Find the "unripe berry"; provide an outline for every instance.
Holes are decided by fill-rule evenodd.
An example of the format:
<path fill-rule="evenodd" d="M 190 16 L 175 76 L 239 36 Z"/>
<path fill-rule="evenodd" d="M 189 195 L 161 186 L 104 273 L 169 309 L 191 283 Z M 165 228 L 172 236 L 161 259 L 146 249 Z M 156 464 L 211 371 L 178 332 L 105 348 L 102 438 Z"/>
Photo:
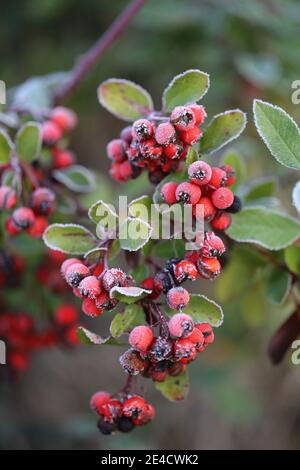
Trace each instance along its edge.
<path fill-rule="evenodd" d="M 126 157 L 123 140 L 119 139 L 113 139 L 113 140 L 109 142 L 106 149 L 107 151 L 108 158 L 115 162 L 119 163 L 125 160 L 127 158 Z"/>
<path fill-rule="evenodd" d="M 182 106 L 179 106 L 175 107 L 171 114 L 170 120 L 177 130 L 182 131 L 186 131 L 194 127 L 196 123 L 196 120 L 195 115 L 193 111 L 190 107 Z"/>
<path fill-rule="evenodd" d="M 76 258 L 68 258 L 70 259 L 66 259 L 62 264 L 60 269 L 61 271 L 62 276 L 65 278 L 66 274 L 67 271 L 70 266 L 74 264 L 82 264 L 80 260 Z"/>
<path fill-rule="evenodd" d="M 176 133 L 174 126 L 169 122 L 165 122 L 158 125 L 155 131 L 155 138 L 158 144 L 163 145 L 167 145 L 172 142 L 175 137 Z"/>
<path fill-rule="evenodd" d="M 167 301 L 170 308 L 176 310 L 181 310 L 188 304 L 190 297 L 188 291 L 182 287 L 176 287 L 171 289 L 170 289 L 167 294 Z"/>
<path fill-rule="evenodd" d="M 35 216 L 31 208 L 25 207 L 20 207 L 16 209 L 15 209 L 12 215 L 12 218 L 16 227 L 20 229 L 20 230 L 24 230 L 28 228 L 33 224 L 35 220 Z"/>
<path fill-rule="evenodd" d="M 215 207 L 220 210 L 223 210 L 231 206 L 234 200 L 234 196 L 232 192 L 229 188 L 223 187 L 222 187 L 213 192 L 212 197 L 212 201 Z"/>
<path fill-rule="evenodd" d="M 120 269 L 116 268 L 112 268 L 107 270 L 103 276 L 102 281 L 102 285 L 105 290 L 109 291 L 115 286 L 124 286 L 124 283 L 126 283 L 126 274 Z"/>
<path fill-rule="evenodd" d="M 200 105 L 196 104 L 193 104 L 189 105 L 189 108 L 192 109 L 193 112 L 195 116 L 195 123 L 197 126 L 201 125 L 207 116 L 204 106 Z"/>
<path fill-rule="evenodd" d="M 168 182 L 163 185 L 161 189 L 161 195 L 166 203 L 170 205 L 175 204 L 177 201 L 176 192 L 178 185 L 177 183 L 173 182 Z"/>
<path fill-rule="evenodd" d="M 40 187 L 33 192 L 31 196 L 31 206 L 35 213 L 42 215 L 50 215 L 54 211 L 55 207 L 55 196 L 54 192 L 47 188 Z"/>
<path fill-rule="evenodd" d="M 103 312 L 104 311 L 99 308 L 98 308 L 96 304 L 94 299 L 89 299 L 91 298 L 87 297 L 83 299 L 82 306 L 82 310 L 87 316 L 94 317 L 100 316 Z"/>
<path fill-rule="evenodd" d="M 188 279 L 189 280 L 193 281 L 197 279 L 198 275 L 197 268 L 193 262 L 187 260 L 183 260 L 177 264 L 174 270 L 174 273 L 176 278 L 178 282 L 182 282 Z"/>
<path fill-rule="evenodd" d="M 203 217 L 206 222 L 210 221 L 215 215 L 216 213 L 216 209 L 214 205 L 212 203 L 210 198 L 204 196 L 199 199 L 198 203 L 194 206 L 193 205 L 192 212 L 193 216 L 197 218 L 197 219 L 201 219 Z"/>
<path fill-rule="evenodd" d="M 8 186 L 1 186 L 0 189 L 0 210 L 4 210 L 11 209 L 16 205 L 17 199 L 17 195 L 15 190 Z"/>
<path fill-rule="evenodd" d="M 171 359 L 172 355 L 172 341 L 168 339 L 160 337 L 158 337 L 153 343 L 147 355 L 152 362 L 156 363 L 167 360 Z"/>
<path fill-rule="evenodd" d="M 241 200 L 238 196 L 234 196 L 234 199 L 231 205 L 231 206 L 226 209 L 225 208 L 226 212 L 234 214 L 240 212 L 242 208 L 242 204 Z"/>
<path fill-rule="evenodd" d="M 174 282 L 171 273 L 167 270 L 162 270 L 155 275 L 154 280 L 154 286 L 156 291 L 165 293 L 169 291 L 174 285 Z"/>
<path fill-rule="evenodd" d="M 186 364 L 194 360 L 197 354 L 195 346 L 192 341 L 186 338 L 184 338 L 176 341 L 174 345 L 174 355 L 176 360 L 181 362 L 182 364 Z"/>
<path fill-rule="evenodd" d="M 76 127 L 77 123 L 77 117 L 75 113 L 70 109 L 63 107 L 57 107 L 52 110 L 51 115 L 51 121 L 55 123 L 61 130 L 63 132 L 68 132 L 72 130 Z"/>
<path fill-rule="evenodd" d="M 234 168 L 230 165 L 225 165 L 221 167 L 226 173 L 226 178 L 227 178 L 226 182 L 226 186 L 230 186 L 233 185 L 236 180 L 236 176 Z"/>
<path fill-rule="evenodd" d="M 127 374 L 132 375 L 137 375 L 141 373 L 145 368 L 145 362 L 141 357 L 138 351 L 136 351 L 131 349 L 125 352 L 120 356 L 119 361 L 123 369 Z"/>
<path fill-rule="evenodd" d="M 169 143 L 171 144 L 166 145 L 163 150 L 164 156 L 168 158 L 168 159 L 175 160 L 181 157 L 183 153 L 183 147 L 177 143 Z"/>
<path fill-rule="evenodd" d="M 217 258 L 206 258 L 202 257 L 201 259 L 200 257 L 197 264 L 199 273 L 203 279 L 214 279 L 219 276 L 219 275 L 221 271 L 221 267 L 220 263 Z"/>
<path fill-rule="evenodd" d="M 74 323 L 78 320 L 78 311 L 76 307 L 75 307 L 71 304 L 62 304 L 55 310 L 54 315 L 54 319 L 55 323 L 61 326 L 65 326 Z"/>
<path fill-rule="evenodd" d="M 91 397 L 90 402 L 90 408 L 97 413 L 99 413 L 99 411 L 98 411 L 102 405 L 108 402 L 111 398 L 111 394 L 105 391 L 98 391 Z"/>
<path fill-rule="evenodd" d="M 226 185 L 227 180 L 227 176 L 225 171 L 223 169 L 216 167 L 212 167 L 212 173 L 211 178 L 209 184 L 212 188 L 217 189 Z"/>
<path fill-rule="evenodd" d="M 61 131 L 60 127 L 57 126 L 57 124 L 51 121 L 45 121 L 42 126 L 42 138 L 43 142 L 47 145 L 53 145 L 57 143 L 57 141 L 61 139 L 62 135 L 62 131 Z"/>
<path fill-rule="evenodd" d="M 139 140 L 139 141 L 143 141 L 150 138 L 153 135 L 154 131 L 152 123 L 149 120 L 145 119 L 139 119 L 133 123 L 132 130 L 132 134 L 133 138 Z"/>
<path fill-rule="evenodd" d="M 199 127 L 195 126 L 190 129 L 189 130 L 180 132 L 180 137 L 185 144 L 188 145 L 193 145 L 197 142 L 199 141 L 202 136 L 202 131 Z"/>
<path fill-rule="evenodd" d="M 198 329 L 202 332 L 204 339 L 204 345 L 213 343 L 214 339 L 214 335 L 213 330 L 210 324 L 208 323 L 200 323 L 202 324 L 197 324 L 196 327 Z"/>
<path fill-rule="evenodd" d="M 35 237 L 41 237 L 48 226 L 48 220 L 46 217 L 40 216 L 36 216 L 34 222 L 27 230 L 27 232 L 30 236 Z"/>
<path fill-rule="evenodd" d="M 101 290 L 101 286 L 99 281 L 96 276 L 91 275 L 93 276 L 88 276 L 83 279 L 82 280 L 79 285 L 79 289 L 81 293 L 83 296 L 87 296 L 92 299 L 95 299 L 100 294 Z"/>
<path fill-rule="evenodd" d="M 81 263 L 74 263 L 69 266 L 66 271 L 65 278 L 68 284 L 72 287 L 78 287 L 80 283 L 83 278 L 89 275 L 89 271 L 88 267 Z"/>
<path fill-rule="evenodd" d="M 135 349 L 141 352 L 147 352 L 147 351 L 150 347 L 153 341 L 154 337 L 152 329 L 147 326 L 142 325 L 135 327 L 131 332 L 129 336 L 129 344 Z"/>
<path fill-rule="evenodd" d="M 231 215 L 228 213 L 224 212 L 220 212 L 215 215 L 215 217 L 211 220 L 210 224 L 211 226 L 214 230 L 218 230 L 222 231 L 225 230 L 230 226 L 231 222 Z"/>
<path fill-rule="evenodd" d="M 194 324 L 193 320 L 189 315 L 182 313 L 178 313 L 171 317 L 168 324 L 170 335 L 174 338 L 181 338 L 186 337 L 190 335 L 194 328 Z"/>
<path fill-rule="evenodd" d="M 200 329 L 199 329 L 195 327 L 190 335 L 186 338 L 194 344 L 197 352 L 201 352 L 204 344 L 204 337 Z"/>
<path fill-rule="evenodd" d="M 197 204 L 201 196 L 201 192 L 200 187 L 194 184 L 188 182 L 184 182 L 180 184 L 179 184 L 176 190 L 176 197 L 177 201 L 182 202 L 186 204 L 190 204 L 194 205 Z"/>
<path fill-rule="evenodd" d="M 129 418 L 122 416 L 118 419 L 117 424 L 117 426 L 119 431 L 125 433 L 132 431 L 132 430 L 135 426 L 132 420 Z"/>
<path fill-rule="evenodd" d="M 214 232 L 205 232 L 205 235 L 202 247 L 201 248 L 201 254 L 205 257 L 218 257 L 222 255 L 225 251 L 225 247 L 223 242 L 221 238 L 214 234 Z"/>
<path fill-rule="evenodd" d="M 69 150 L 65 149 L 56 148 L 52 150 L 53 160 L 53 167 L 56 169 L 66 168 L 74 164 L 75 160 L 75 156 L 73 152 Z"/>
<path fill-rule="evenodd" d="M 190 165 L 188 169 L 188 173 L 190 181 L 195 184 L 198 185 L 203 185 L 208 184 L 211 178 L 212 174 L 212 170 L 210 166 L 210 165 L 203 161 L 196 161 Z"/>

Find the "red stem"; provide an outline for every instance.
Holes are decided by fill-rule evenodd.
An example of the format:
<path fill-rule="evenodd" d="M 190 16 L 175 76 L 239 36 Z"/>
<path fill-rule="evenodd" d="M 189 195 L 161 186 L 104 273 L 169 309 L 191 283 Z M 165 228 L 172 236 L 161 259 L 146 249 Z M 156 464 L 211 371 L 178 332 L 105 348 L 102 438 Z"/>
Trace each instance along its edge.
<path fill-rule="evenodd" d="M 121 13 L 96 43 L 92 47 L 79 61 L 74 67 L 70 74 L 70 78 L 55 94 L 54 101 L 56 105 L 60 103 L 77 87 L 80 82 L 90 71 L 99 59 L 113 43 L 117 39 L 118 39 L 125 30 L 133 18 L 141 8 L 145 4 L 147 0 L 132 0 Z"/>

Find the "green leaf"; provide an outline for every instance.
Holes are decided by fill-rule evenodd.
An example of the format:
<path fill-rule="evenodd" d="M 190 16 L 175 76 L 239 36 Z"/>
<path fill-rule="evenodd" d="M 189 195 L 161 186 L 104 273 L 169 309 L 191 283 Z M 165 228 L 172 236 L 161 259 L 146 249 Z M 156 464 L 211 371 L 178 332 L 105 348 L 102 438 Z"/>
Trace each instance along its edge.
<path fill-rule="evenodd" d="M 285 262 L 290 271 L 298 275 L 300 274 L 300 246 L 294 245 L 287 247 L 284 251 L 284 256 Z"/>
<path fill-rule="evenodd" d="M 199 70 L 188 70 L 183 73 L 175 76 L 163 93 L 163 108 L 167 111 L 172 111 L 177 106 L 189 104 L 199 101 L 207 92 L 210 84 L 209 75 Z"/>
<path fill-rule="evenodd" d="M 77 330 L 77 335 L 81 343 L 88 345 L 102 345 L 106 344 L 117 345 L 120 344 L 110 337 L 104 338 L 97 334 L 92 332 L 89 330 L 83 327 L 78 327 Z"/>
<path fill-rule="evenodd" d="M 235 182 L 231 187 L 232 190 L 235 191 L 243 181 L 245 177 L 246 173 L 246 169 L 244 161 L 239 153 L 234 150 L 235 149 L 230 149 L 223 155 L 222 160 L 222 164 L 225 165 L 230 165 L 234 168 L 236 177 L 236 181 Z"/>
<path fill-rule="evenodd" d="M 152 227 L 146 222 L 141 219 L 128 217 L 119 227 L 119 235 L 120 245 L 122 249 L 130 251 L 138 251 L 147 243 L 151 236 L 152 232 Z"/>
<path fill-rule="evenodd" d="M 234 215 L 231 225 L 226 232 L 234 241 L 254 243 L 271 250 L 279 250 L 292 244 L 300 235 L 300 225 L 298 221 L 286 215 L 281 214 L 275 211 L 261 207 L 249 207 Z"/>
<path fill-rule="evenodd" d="M 278 162 L 285 166 L 292 168 L 300 169 L 300 133 L 299 128 L 293 119 L 281 108 L 260 100 L 254 100 L 253 107 L 254 119 L 257 130 L 259 134 L 271 153 Z"/>
<path fill-rule="evenodd" d="M 40 125 L 34 122 L 28 122 L 22 126 L 18 132 L 16 138 L 16 150 L 19 157 L 22 161 L 30 162 L 36 159 L 39 155 L 41 148 L 41 130 Z"/>
<path fill-rule="evenodd" d="M 104 222 L 104 220 L 110 221 L 111 220 L 112 222 L 118 218 L 113 205 L 111 204 L 106 203 L 101 200 L 99 200 L 92 204 L 88 211 L 88 216 L 90 220 L 97 224 L 100 222 L 100 223 Z"/>
<path fill-rule="evenodd" d="M 186 158 L 185 162 L 187 167 L 193 163 L 198 160 L 198 153 L 194 147 L 189 147 Z"/>
<path fill-rule="evenodd" d="M 298 213 L 300 214 L 300 181 L 298 181 L 294 187 L 293 189 L 292 196 L 293 205 L 294 205 Z"/>
<path fill-rule="evenodd" d="M 130 202 L 129 206 L 128 207 L 128 212 L 129 216 L 135 218 L 139 218 L 149 223 L 151 214 L 151 210 L 152 200 L 150 196 L 146 195 L 144 195 Z"/>
<path fill-rule="evenodd" d="M 109 79 L 102 83 L 98 88 L 98 98 L 101 105 L 115 116 L 126 121 L 132 121 L 146 116 L 153 111 L 153 104 L 152 99 L 148 92 L 138 85 L 130 81 L 121 79 Z"/>
<path fill-rule="evenodd" d="M 107 249 L 105 248 L 97 247 L 88 251 L 84 254 L 84 258 L 88 260 L 90 264 L 97 263 L 101 258 L 102 260 L 107 252 Z"/>
<path fill-rule="evenodd" d="M 13 144 L 8 134 L 2 129 L 0 129 L 0 164 L 4 164 L 8 163 L 11 157 L 13 146 Z"/>
<path fill-rule="evenodd" d="M 254 201 L 258 199 L 271 197 L 274 193 L 276 189 L 276 181 L 272 178 L 264 178 L 262 179 L 254 182 L 248 189 L 248 190 L 244 196 L 245 203 L 246 202 L 250 202 Z"/>
<path fill-rule="evenodd" d="M 270 302 L 274 304 L 279 304 L 283 303 L 287 296 L 290 290 L 292 282 L 292 276 L 286 271 L 279 268 L 273 268 L 270 274 L 267 285 L 267 297 Z"/>
<path fill-rule="evenodd" d="M 164 382 L 156 382 L 155 385 L 156 389 L 160 391 L 164 397 L 171 401 L 181 401 L 185 399 L 188 393 L 189 389 L 189 380 L 187 370 L 181 375 L 175 377 L 169 376 L 167 378 Z"/>
<path fill-rule="evenodd" d="M 82 255 L 96 246 L 96 240 L 92 233 L 84 227 L 76 224 L 60 224 L 56 223 L 49 226 L 44 233 L 43 238 L 44 242 L 49 248 L 71 254 Z"/>
<path fill-rule="evenodd" d="M 185 307 L 184 312 L 191 316 L 196 323 L 202 323 L 206 322 L 212 324 L 210 325 L 214 327 L 218 327 L 222 324 L 223 320 L 223 312 L 221 307 L 217 303 L 203 295 L 197 294 L 191 294 L 189 304 Z"/>
<path fill-rule="evenodd" d="M 236 110 L 229 110 L 214 117 L 206 129 L 200 142 L 200 152 L 204 154 L 210 154 L 222 148 L 222 147 L 238 137 L 242 133 L 246 126 L 246 114 L 237 108 Z"/>
<path fill-rule="evenodd" d="M 81 192 L 83 193 L 95 190 L 96 182 L 92 171 L 80 165 L 73 165 L 63 169 L 59 170 L 55 170 L 51 173 L 55 179 L 64 185 L 69 189 L 75 192 Z"/>
<path fill-rule="evenodd" d="M 138 287 L 122 287 L 116 286 L 111 289 L 110 294 L 110 298 L 115 298 L 127 304 L 132 304 L 137 302 L 145 297 L 149 294 L 151 293 L 151 291 Z"/>
<path fill-rule="evenodd" d="M 141 314 L 141 307 L 135 304 L 131 304 L 133 305 L 128 305 L 125 309 L 123 313 L 116 314 L 110 325 L 110 332 L 113 338 L 118 338 L 131 327 L 137 315 Z"/>

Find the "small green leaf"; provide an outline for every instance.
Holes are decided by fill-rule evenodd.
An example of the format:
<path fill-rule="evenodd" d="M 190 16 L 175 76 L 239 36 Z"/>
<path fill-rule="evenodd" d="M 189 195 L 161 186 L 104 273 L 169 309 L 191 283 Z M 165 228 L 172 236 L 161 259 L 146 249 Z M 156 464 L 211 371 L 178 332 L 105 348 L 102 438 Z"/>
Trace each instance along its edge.
<path fill-rule="evenodd" d="M 254 119 L 257 130 L 259 134 L 271 153 L 278 162 L 285 166 L 292 168 L 300 169 L 300 133 L 299 128 L 293 119 L 281 108 L 260 100 L 254 100 L 253 107 Z"/>
<path fill-rule="evenodd" d="M 122 287 L 116 286 L 111 289 L 110 294 L 110 298 L 115 298 L 127 304 L 132 304 L 137 302 L 145 297 L 149 294 L 151 294 L 151 291 L 138 287 Z"/>
<path fill-rule="evenodd" d="M 250 202 L 263 198 L 267 198 L 272 197 L 276 189 L 276 181 L 272 178 L 263 178 L 251 184 L 248 190 L 244 196 L 245 203 L 246 202 Z"/>
<path fill-rule="evenodd" d="M 104 201 L 100 200 L 96 201 L 98 202 L 93 203 L 91 207 L 89 208 L 88 215 L 91 221 L 92 221 L 97 224 L 106 221 L 104 225 L 105 225 L 106 227 L 109 222 L 115 223 L 113 222 L 116 221 L 118 217 L 112 204 L 105 203 Z"/>
<path fill-rule="evenodd" d="M 231 225 L 225 233 L 237 242 L 254 243 L 271 250 L 279 250 L 292 244 L 296 239 L 300 237 L 300 223 L 296 220 L 286 215 L 281 214 L 275 211 L 261 207 L 250 207 L 244 209 L 233 217 Z"/>
<path fill-rule="evenodd" d="M 105 248 L 97 247 L 88 251 L 84 254 L 84 258 L 88 260 L 90 264 L 96 263 L 97 262 L 105 256 L 107 252 L 107 249 Z"/>
<path fill-rule="evenodd" d="M 156 382 L 155 385 L 156 389 L 160 391 L 164 397 L 171 401 L 181 401 L 185 399 L 188 393 L 189 389 L 189 380 L 187 371 L 180 375 L 175 377 L 169 376 L 167 378 L 164 382 Z"/>
<path fill-rule="evenodd" d="M 115 345 L 120 344 L 110 337 L 103 338 L 99 335 L 83 327 L 78 327 L 77 330 L 77 335 L 81 343 L 88 345 L 102 345 L 106 344 Z"/>
<path fill-rule="evenodd" d="M 54 170 L 52 173 L 53 177 L 72 191 L 77 192 L 81 192 L 83 193 L 95 190 L 96 182 L 92 171 L 80 165 L 73 165 L 61 170 Z"/>
<path fill-rule="evenodd" d="M 141 219 L 128 217 L 119 227 L 119 235 L 120 245 L 122 249 L 130 251 L 138 251 L 147 243 L 151 236 L 152 232 L 152 227 L 146 222 Z"/>
<path fill-rule="evenodd" d="M 0 164 L 4 164 L 8 163 L 11 157 L 13 146 L 13 144 L 8 134 L 2 129 L 0 129 Z"/>
<path fill-rule="evenodd" d="M 293 189 L 292 196 L 293 205 L 294 205 L 298 213 L 300 214 L 300 181 L 298 181 L 294 187 Z"/>
<path fill-rule="evenodd" d="M 210 154 L 222 148 L 222 147 L 238 137 L 242 133 L 246 126 L 247 119 L 245 113 L 238 109 L 234 110 L 229 110 L 215 116 L 206 129 L 200 142 L 200 152 L 204 154 Z"/>
<path fill-rule="evenodd" d="M 300 274 L 300 246 L 296 245 L 294 245 L 287 247 L 284 251 L 284 256 L 285 262 L 290 271 L 298 275 Z"/>
<path fill-rule="evenodd" d="M 144 195 L 130 202 L 129 206 L 128 207 L 128 215 L 134 218 L 139 218 L 149 223 L 150 218 L 151 214 L 151 210 L 152 200 L 150 196 L 146 195 Z"/>
<path fill-rule="evenodd" d="M 41 148 L 41 130 L 40 125 L 34 122 L 28 122 L 22 126 L 18 132 L 16 138 L 16 151 L 20 159 L 27 162 L 30 162 L 36 159 L 39 155 Z"/>
<path fill-rule="evenodd" d="M 64 253 L 82 255 L 96 246 L 96 240 L 92 233 L 84 227 L 76 224 L 60 224 L 56 223 L 49 226 L 44 233 L 43 238 L 45 244 L 52 249 L 64 252 Z"/>
<path fill-rule="evenodd" d="M 117 117 L 126 121 L 132 121 L 146 116 L 153 111 L 153 104 L 152 99 L 148 92 L 138 85 L 130 81 L 121 79 L 109 79 L 102 83 L 98 88 L 98 98 L 101 105 L 106 109 Z"/>
<path fill-rule="evenodd" d="M 245 177 L 246 173 L 246 169 L 244 161 L 239 153 L 234 150 L 235 149 L 231 149 L 226 152 L 225 153 L 222 158 L 222 164 L 225 165 L 231 165 L 234 169 L 236 178 L 235 182 L 231 187 L 232 190 L 235 191 L 243 181 Z"/>
<path fill-rule="evenodd" d="M 128 305 L 125 309 L 123 313 L 116 314 L 110 325 L 110 332 L 113 338 L 118 338 L 131 327 L 137 315 L 140 315 L 141 307 L 135 304 L 131 304 L 133 305 Z"/>
<path fill-rule="evenodd" d="M 274 304 L 279 304 L 283 303 L 287 296 L 290 290 L 292 281 L 292 276 L 288 272 L 278 268 L 273 268 L 270 274 L 267 285 L 267 297 L 270 302 Z"/>
<path fill-rule="evenodd" d="M 167 111 L 172 111 L 177 106 L 189 104 L 199 101 L 207 92 L 210 84 L 209 79 L 209 75 L 199 70 L 187 70 L 181 74 L 177 75 L 170 83 L 163 93 L 163 108 Z"/>
<path fill-rule="evenodd" d="M 210 323 L 214 327 L 218 327 L 222 324 L 223 320 L 223 312 L 221 307 L 217 303 L 203 295 L 195 294 L 191 294 L 189 304 L 185 307 L 184 312 L 191 316 L 196 323 L 203 323 L 205 322 Z"/>

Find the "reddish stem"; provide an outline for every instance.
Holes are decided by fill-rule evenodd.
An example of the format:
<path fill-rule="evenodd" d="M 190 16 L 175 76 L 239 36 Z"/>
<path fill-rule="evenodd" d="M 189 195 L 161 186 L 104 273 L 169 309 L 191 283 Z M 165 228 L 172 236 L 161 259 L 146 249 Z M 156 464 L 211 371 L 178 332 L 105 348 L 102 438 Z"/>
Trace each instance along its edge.
<path fill-rule="evenodd" d="M 101 37 L 86 54 L 84 54 L 78 63 L 74 67 L 70 74 L 70 78 L 66 82 L 55 94 L 54 101 L 56 105 L 62 102 L 69 94 L 73 92 L 80 82 L 90 71 L 97 62 L 116 39 L 118 39 L 125 30 L 133 18 L 141 8 L 145 4 L 147 0 L 132 0 L 115 20 Z"/>

